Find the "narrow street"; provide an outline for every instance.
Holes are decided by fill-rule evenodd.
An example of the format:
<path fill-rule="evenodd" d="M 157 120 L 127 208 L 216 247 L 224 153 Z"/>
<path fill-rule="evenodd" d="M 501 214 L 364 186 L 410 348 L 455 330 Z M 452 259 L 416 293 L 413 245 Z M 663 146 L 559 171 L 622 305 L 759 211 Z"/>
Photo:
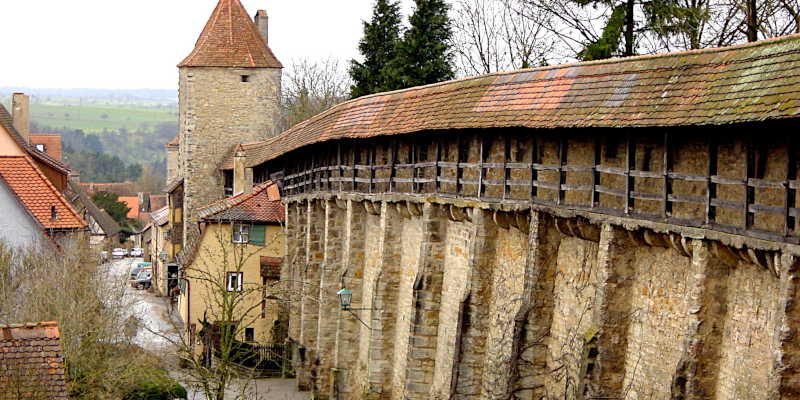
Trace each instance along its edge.
<path fill-rule="evenodd" d="M 167 298 L 155 296 L 150 290 L 138 290 L 126 284 L 125 295 L 132 303 L 131 315 L 139 320 L 143 326 L 137 331 L 134 342 L 147 350 L 164 358 L 171 375 L 181 382 L 181 370 L 175 367 L 177 360 L 170 338 L 178 334 L 180 327 L 170 321 L 169 315 L 169 303 Z M 300 392 L 296 390 L 296 381 L 292 379 L 257 379 L 253 388 L 252 395 L 247 399 L 270 400 L 305 400 L 309 398 L 309 392 Z M 127 281 L 130 268 L 139 262 L 143 262 L 143 258 L 127 258 L 120 260 L 114 260 L 108 264 L 111 275 Z M 205 399 L 201 391 L 184 384 L 188 392 L 188 400 L 201 400 Z M 226 398 L 235 399 L 235 394 L 231 393 Z"/>

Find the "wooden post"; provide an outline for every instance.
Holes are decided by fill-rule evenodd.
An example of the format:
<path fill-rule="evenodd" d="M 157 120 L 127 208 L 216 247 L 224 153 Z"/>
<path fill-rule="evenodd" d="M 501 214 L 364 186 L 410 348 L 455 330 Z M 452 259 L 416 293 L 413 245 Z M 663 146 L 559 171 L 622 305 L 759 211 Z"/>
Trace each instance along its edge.
<path fill-rule="evenodd" d="M 565 193 L 563 189 L 566 179 L 566 172 L 564 171 L 564 167 L 567 163 L 567 156 L 568 144 L 566 136 L 562 134 L 563 135 L 559 135 L 558 156 L 559 156 L 558 169 L 558 179 L 557 202 L 558 205 L 561 205 L 565 203 Z"/>
<path fill-rule="evenodd" d="M 441 185 L 439 180 L 441 173 L 440 163 L 441 159 L 441 155 L 442 145 L 443 139 L 436 140 L 436 149 L 435 172 L 435 183 L 434 185 L 436 194 L 440 193 Z"/>
<path fill-rule="evenodd" d="M 754 203 L 755 189 L 751 184 L 750 179 L 754 177 L 755 171 L 755 156 L 753 146 L 752 137 L 745 138 L 746 152 L 745 188 L 744 215 L 744 229 L 749 230 L 754 221 L 753 215 L 750 211 L 749 206 Z"/>
<path fill-rule="evenodd" d="M 503 188 L 502 199 L 505 200 L 510 194 L 510 190 L 509 181 L 511 177 L 510 175 L 510 171 L 507 165 L 510 160 L 511 154 L 511 144 L 509 135 L 504 135 L 504 147 L 503 170 Z"/>
<path fill-rule="evenodd" d="M 716 137 L 715 138 L 711 133 L 707 139 L 708 161 L 706 183 L 707 183 L 706 198 L 706 213 L 705 223 L 709 224 L 714 223 L 716 207 L 712 206 L 712 202 L 716 197 L 716 185 L 712 180 L 713 176 L 717 175 L 718 161 L 717 163 L 718 153 L 718 145 Z"/>
<path fill-rule="evenodd" d="M 483 185 L 484 175 L 484 167 L 485 145 L 483 136 L 475 135 L 476 139 L 479 143 L 479 173 L 477 193 L 477 199 L 481 199 L 484 191 Z"/>
<path fill-rule="evenodd" d="M 456 182 L 456 195 L 460 195 L 462 191 L 462 183 L 461 185 L 462 174 L 461 161 L 463 156 L 461 146 L 462 148 L 462 135 L 458 134 L 457 137 L 456 160 L 456 172 L 455 176 Z"/>
<path fill-rule="evenodd" d="M 368 180 L 369 178 L 368 189 L 368 193 L 373 193 L 374 188 L 373 187 L 373 183 L 375 171 L 374 163 L 375 153 L 375 145 L 371 146 L 368 146 L 368 159 L 369 173 Z"/>
<path fill-rule="evenodd" d="M 624 203 L 625 205 L 624 210 L 625 214 L 630 214 L 633 208 L 633 200 L 630 193 L 634 190 L 635 182 L 634 178 L 630 176 L 630 171 L 635 168 L 635 159 L 636 153 L 635 143 L 629 131 L 626 135 L 626 152 L 625 181 L 625 196 Z"/>
<path fill-rule="evenodd" d="M 398 148 L 399 144 L 397 139 L 393 139 L 391 144 L 391 148 L 390 150 L 391 154 L 390 167 L 389 188 L 389 192 L 393 192 L 395 188 L 395 183 L 394 179 L 396 176 L 396 162 L 398 155 L 399 150 Z"/>
<path fill-rule="evenodd" d="M 532 202 L 537 198 L 537 191 L 538 171 L 535 165 L 539 162 L 538 155 L 539 153 L 537 137 L 532 135 L 531 140 L 531 157 L 530 172 L 531 176 L 530 183 L 530 201 Z"/>
<path fill-rule="evenodd" d="M 342 181 L 343 175 L 342 157 L 341 150 L 341 141 L 337 141 L 337 164 L 339 187 L 339 192 L 343 192 L 343 179 Z"/>
<path fill-rule="evenodd" d="M 600 184 L 600 180 L 601 176 L 597 169 L 598 166 L 602 164 L 601 153 L 601 142 L 600 137 L 598 134 L 594 139 L 594 163 L 592 169 L 592 187 L 590 201 L 590 205 L 592 209 L 599 205 L 600 200 L 599 197 L 599 192 L 597 192 L 596 187 Z"/>
<path fill-rule="evenodd" d="M 356 179 L 358 175 L 358 173 L 356 167 L 357 162 L 356 161 L 356 146 L 355 142 L 351 144 L 351 154 L 352 176 L 352 191 L 357 191 L 357 183 Z"/>
<path fill-rule="evenodd" d="M 417 176 L 417 148 L 416 137 L 412 136 L 411 141 L 411 146 L 409 150 L 408 164 L 412 165 L 411 166 L 411 193 L 417 193 L 417 184 L 416 180 Z"/>
<path fill-rule="evenodd" d="M 787 166 L 786 179 L 784 183 L 785 200 L 784 201 L 784 236 L 788 236 L 791 235 L 795 228 L 795 219 L 791 214 L 791 210 L 794 206 L 796 202 L 796 190 L 791 188 L 792 181 L 796 180 L 797 174 L 795 141 L 792 136 L 788 136 L 787 143 Z"/>
<path fill-rule="evenodd" d="M 671 148 L 668 131 L 666 129 L 664 134 L 663 175 L 663 217 L 665 220 L 671 216 L 672 212 L 672 204 L 669 198 L 671 191 L 671 183 L 669 175 L 672 170 L 672 165 Z"/>

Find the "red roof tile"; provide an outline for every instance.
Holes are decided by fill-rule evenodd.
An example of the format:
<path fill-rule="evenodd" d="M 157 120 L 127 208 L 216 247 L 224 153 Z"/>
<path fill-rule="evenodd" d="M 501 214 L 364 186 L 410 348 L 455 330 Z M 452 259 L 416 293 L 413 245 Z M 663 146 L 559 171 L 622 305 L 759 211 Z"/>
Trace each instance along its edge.
<path fill-rule="evenodd" d="M 29 139 L 31 146 L 38 150 L 37 145 L 44 145 L 44 152 L 56 160 L 61 161 L 62 157 L 62 142 L 60 134 L 51 134 L 38 133 L 30 135 Z"/>
<path fill-rule="evenodd" d="M 197 212 L 200 219 L 214 221 L 239 221 L 262 222 L 283 222 L 285 219 L 283 206 L 280 201 L 280 195 L 277 185 L 273 182 L 267 182 L 253 188 L 252 193 L 243 193 L 200 208 Z"/>
<path fill-rule="evenodd" d="M 732 47 L 598 61 L 499 73 L 362 97 L 339 105 L 297 125 L 277 137 L 259 143 L 245 145 L 247 165 L 252 167 L 307 145 L 345 138 L 363 138 L 435 130 L 518 127 L 535 128 L 608 127 L 643 127 L 727 124 L 741 122 L 800 117 L 800 34 Z M 232 154 L 220 168 L 231 169 Z"/>
<path fill-rule="evenodd" d="M 46 229 L 81 229 L 87 227 L 86 223 L 53 185 L 35 165 L 31 159 L 25 156 L 0 156 L 0 180 L 9 187 L 32 216 Z M 52 219 L 52 207 L 55 207 L 57 218 Z"/>
<path fill-rule="evenodd" d="M 127 215 L 127 218 L 132 219 L 137 219 L 139 216 L 139 201 L 138 197 L 134 196 L 119 196 L 118 201 L 125 203 L 130 210 Z"/>
<path fill-rule="evenodd" d="M 107 192 L 116 194 L 118 196 L 137 196 L 133 182 L 105 183 L 81 182 L 80 185 L 89 195 L 99 192 Z"/>
<path fill-rule="evenodd" d="M 282 68 L 281 64 L 269 48 L 245 9 L 239 0 L 220 0 L 197 41 L 194 50 L 177 67 L 234 67 L 257 68 Z"/>
<path fill-rule="evenodd" d="M 178 135 L 165 145 L 165 147 L 170 148 L 178 147 L 180 143 L 180 135 Z"/>
<path fill-rule="evenodd" d="M 41 399 L 67 399 L 64 362 L 58 326 L 57 322 L 44 322 L 37 324 L 0 326 L 0 400 L 18 399 L 18 393 L 23 393 L 22 398 Z"/>

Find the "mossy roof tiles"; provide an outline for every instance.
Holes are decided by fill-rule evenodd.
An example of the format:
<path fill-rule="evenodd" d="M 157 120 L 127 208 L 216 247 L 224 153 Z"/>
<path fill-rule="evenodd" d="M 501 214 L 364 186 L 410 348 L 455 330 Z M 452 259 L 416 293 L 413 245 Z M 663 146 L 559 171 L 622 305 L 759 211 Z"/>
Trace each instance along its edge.
<path fill-rule="evenodd" d="M 402 134 L 431 130 L 517 127 L 540 128 L 646 127 L 726 124 L 773 119 L 797 118 L 800 114 L 800 34 L 770 40 L 730 47 L 589 62 L 499 73 L 367 96 L 343 103 L 293 127 L 277 137 L 262 142 L 243 144 L 249 167 L 255 166 L 307 145 L 345 138 L 362 138 Z M 221 165 L 222 169 L 232 169 L 232 153 Z"/>
<path fill-rule="evenodd" d="M 36 324 L 0 325 L 0 374 L 0 400 L 8 400 L 21 398 L 30 399 L 67 399 L 67 392 L 63 354 L 57 322 L 43 322 Z"/>

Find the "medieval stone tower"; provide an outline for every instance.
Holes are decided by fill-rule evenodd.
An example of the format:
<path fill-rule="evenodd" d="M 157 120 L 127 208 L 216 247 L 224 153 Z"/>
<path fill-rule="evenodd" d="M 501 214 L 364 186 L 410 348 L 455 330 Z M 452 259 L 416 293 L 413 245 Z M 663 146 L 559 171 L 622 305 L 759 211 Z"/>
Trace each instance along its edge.
<path fill-rule="evenodd" d="M 239 0 L 220 0 L 199 37 L 193 50 L 179 65 L 179 128 L 178 173 L 184 180 L 184 244 L 190 238 L 197 221 L 195 209 L 225 197 L 225 179 L 219 167 L 223 159 L 240 143 L 262 140 L 276 134 L 280 99 L 281 64 L 268 47 L 267 13 L 260 9 L 252 20 Z"/>

